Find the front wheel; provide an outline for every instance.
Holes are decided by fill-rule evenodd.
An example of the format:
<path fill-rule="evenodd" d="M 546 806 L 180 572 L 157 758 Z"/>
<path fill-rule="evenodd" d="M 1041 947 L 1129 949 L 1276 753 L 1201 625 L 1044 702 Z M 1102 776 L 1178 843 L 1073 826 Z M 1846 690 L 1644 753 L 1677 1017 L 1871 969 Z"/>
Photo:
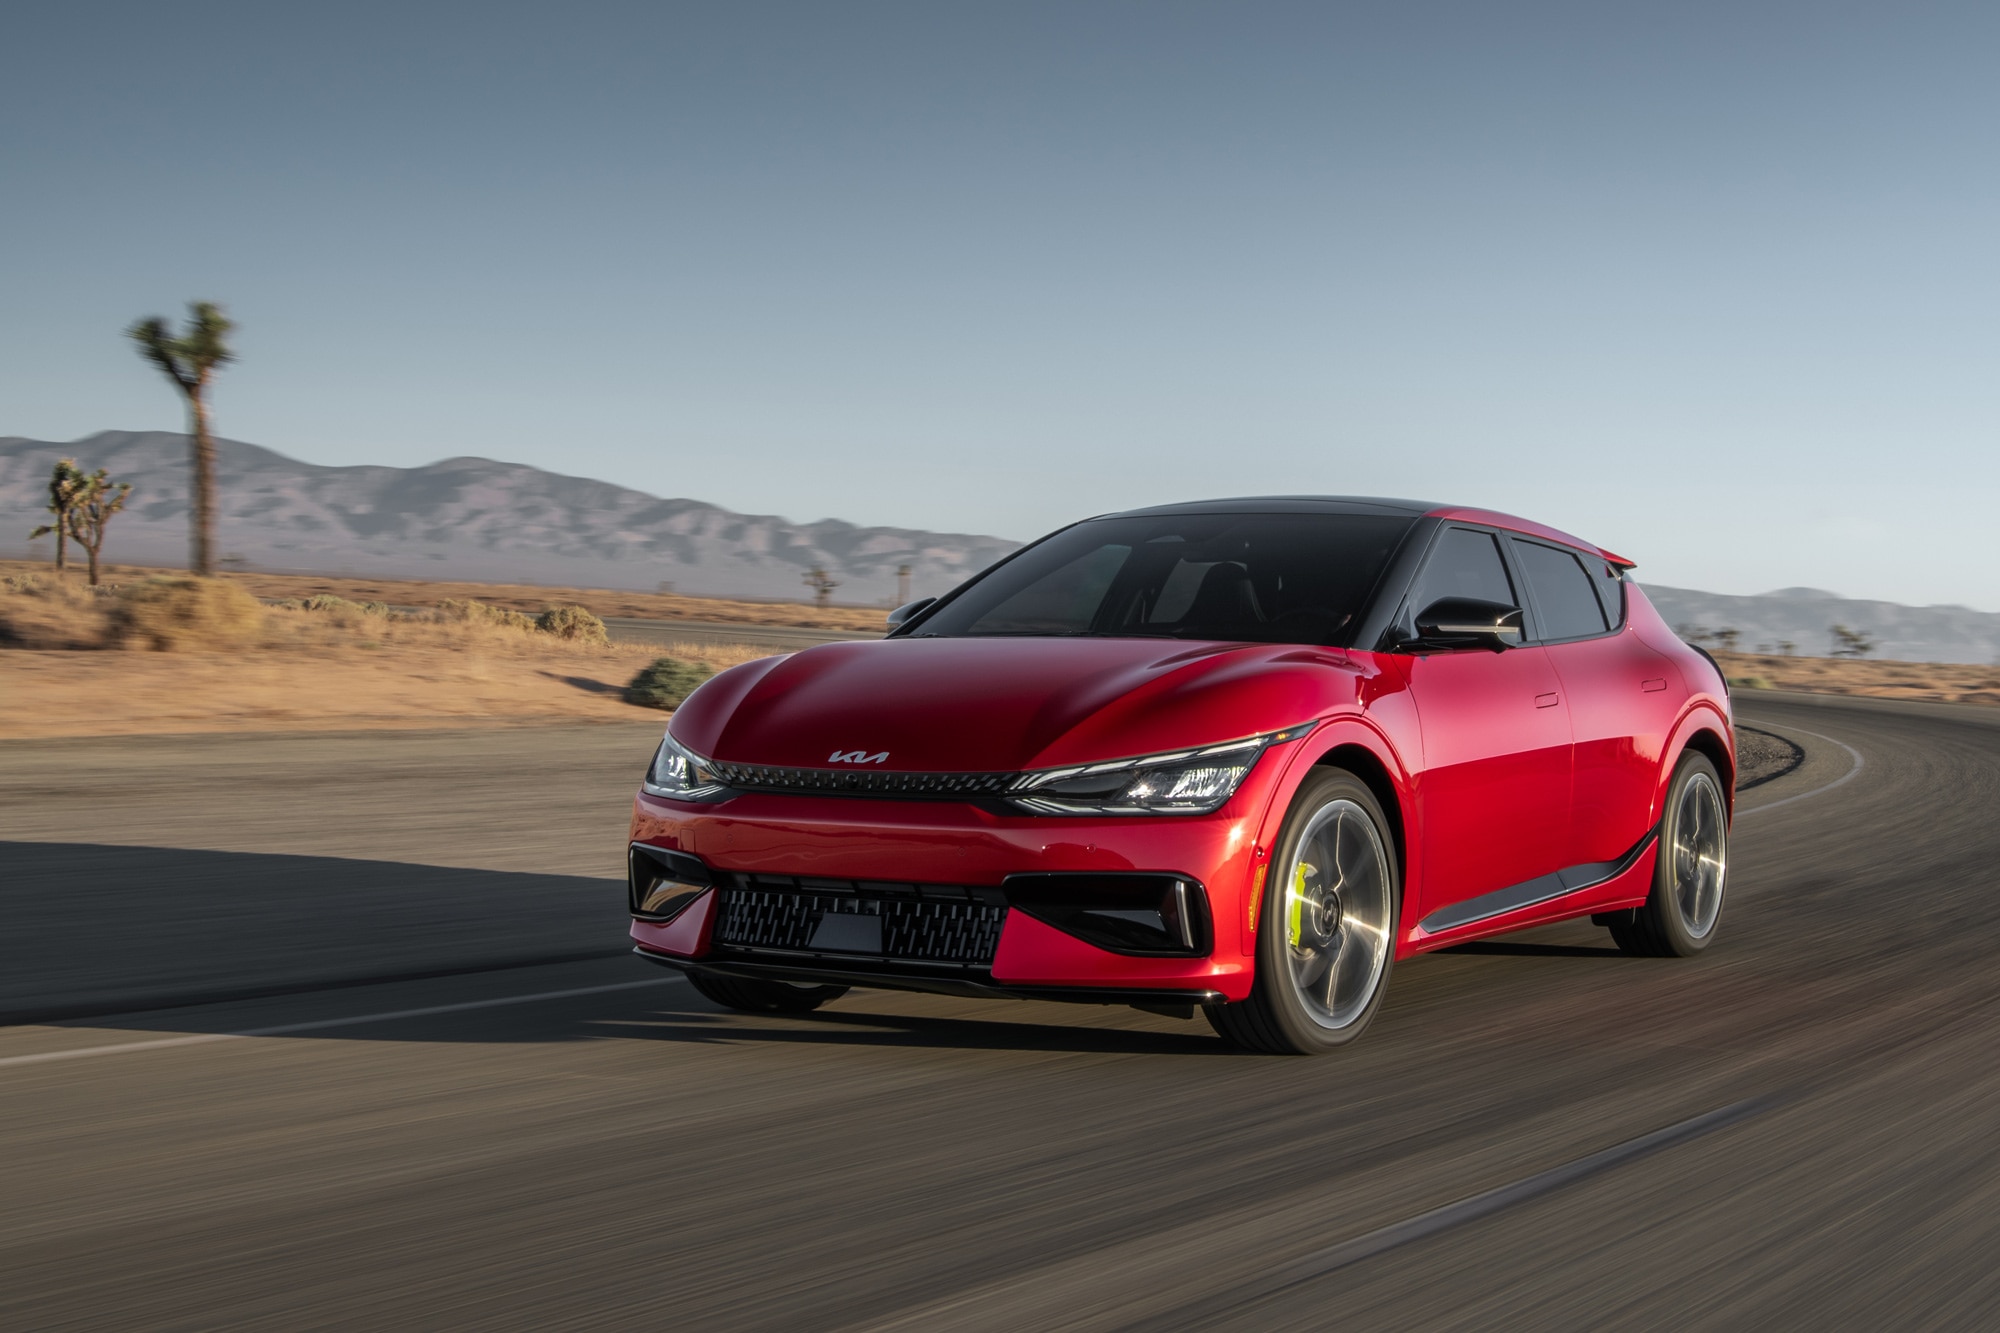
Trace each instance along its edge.
<path fill-rule="evenodd" d="M 1690 957 L 1704 950 L 1714 940 L 1722 909 L 1728 861 L 1728 813 L 1719 774 L 1708 757 L 1689 750 L 1678 762 L 1669 788 L 1660 830 L 1653 887 L 1646 903 L 1640 908 L 1609 914 L 1607 922 L 1615 943 L 1628 955 Z"/>
<path fill-rule="evenodd" d="M 1379 1007 L 1392 966 L 1400 895 L 1399 870 L 1386 818 L 1368 785 L 1346 770 L 1328 768 L 1314 773 L 1302 786 L 1287 816 L 1263 891 L 1252 994 L 1242 1003 L 1207 1006 L 1206 1015 L 1220 1036 L 1245 1049 L 1276 1054 L 1318 1054 L 1342 1046 L 1361 1035 Z"/>

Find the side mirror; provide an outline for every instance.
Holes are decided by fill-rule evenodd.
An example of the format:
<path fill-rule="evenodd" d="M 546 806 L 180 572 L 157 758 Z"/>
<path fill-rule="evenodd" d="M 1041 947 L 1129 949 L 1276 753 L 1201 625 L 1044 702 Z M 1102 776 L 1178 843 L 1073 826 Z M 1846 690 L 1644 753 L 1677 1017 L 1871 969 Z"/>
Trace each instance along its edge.
<path fill-rule="evenodd" d="M 1435 601 L 1416 616 L 1416 639 L 1405 644 L 1405 648 L 1446 649 L 1481 647 L 1497 651 L 1520 645 L 1524 639 L 1524 614 L 1520 608 L 1480 599 L 1451 597 Z"/>
<path fill-rule="evenodd" d="M 933 604 L 937 600 L 934 596 L 917 600 L 890 611 L 887 617 L 887 623 L 891 630 L 899 627 Z"/>

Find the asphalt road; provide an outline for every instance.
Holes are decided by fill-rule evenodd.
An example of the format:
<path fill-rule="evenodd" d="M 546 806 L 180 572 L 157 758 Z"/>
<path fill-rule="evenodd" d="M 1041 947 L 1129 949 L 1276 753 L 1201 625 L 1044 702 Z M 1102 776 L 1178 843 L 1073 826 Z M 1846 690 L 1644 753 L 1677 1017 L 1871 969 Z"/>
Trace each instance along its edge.
<path fill-rule="evenodd" d="M 1312 1061 L 1230 1055 L 1203 1025 L 1118 1010 L 856 992 L 808 1019 L 721 1013 L 669 976 L 620 955 L 616 851 L 624 798 L 651 739 L 643 727 L 238 741 L 0 743 L 0 1008 L 94 1013 L 0 1027 L 0 1328 L 669 1327 L 783 1329 L 1993 1327 L 2000 1319 L 2000 818 L 2000 712 L 1750 695 L 1741 712 L 1805 750 L 1797 770 L 1742 795 L 1724 937 L 1694 962 L 1624 959 L 1589 925 L 1558 927 L 1402 964 L 1374 1030 L 1348 1054 Z M 114 1015 L 103 1009 L 230 990 L 262 997 Z"/>

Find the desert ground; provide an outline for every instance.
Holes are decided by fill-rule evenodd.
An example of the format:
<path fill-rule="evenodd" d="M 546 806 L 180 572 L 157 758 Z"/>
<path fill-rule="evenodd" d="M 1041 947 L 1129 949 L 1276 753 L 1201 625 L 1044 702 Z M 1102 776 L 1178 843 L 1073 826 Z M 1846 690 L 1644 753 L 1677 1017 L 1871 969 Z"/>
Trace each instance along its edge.
<path fill-rule="evenodd" d="M 271 607 L 257 633 L 211 640 L 195 633 L 170 652 L 119 649 L 100 622 L 117 593 L 90 600 L 76 570 L 61 581 L 69 601 L 26 598 L 7 589 L 52 582 L 49 565 L 0 561 L 0 736 L 20 738 L 276 730 L 307 731 L 628 721 L 651 711 L 624 701 L 623 688 L 645 664 L 661 656 L 679 657 L 709 670 L 823 641 L 881 634 L 882 609 L 578 589 L 259 573 L 224 573 L 221 581 L 264 603 L 302 603 L 311 598 L 343 598 L 352 611 L 313 615 L 285 606 Z M 1741 699 L 1766 690 L 1959 703 L 2000 704 L 2000 668 L 1844 659 L 1722 654 L 1719 659 Z M 556 605 L 582 606 L 607 621 L 610 641 L 574 641 L 480 625 L 435 623 L 454 599 L 532 616 Z M 173 572 L 112 564 L 106 585 L 128 589 Z M 360 603 L 377 603 L 378 614 L 361 615 Z"/>

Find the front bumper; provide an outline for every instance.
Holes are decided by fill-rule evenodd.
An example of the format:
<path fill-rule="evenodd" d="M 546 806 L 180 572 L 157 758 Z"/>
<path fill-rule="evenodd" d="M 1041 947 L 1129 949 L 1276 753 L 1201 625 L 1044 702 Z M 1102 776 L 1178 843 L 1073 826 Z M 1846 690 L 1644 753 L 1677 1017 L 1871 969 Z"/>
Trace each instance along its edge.
<path fill-rule="evenodd" d="M 1200 817 L 1086 819 L 1018 816 L 960 803 L 745 794 L 720 805 L 693 805 L 641 794 L 635 799 L 633 844 L 695 857 L 717 880 L 669 921 L 633 920 L 631 934 L 640 954 L 668 966 L 735 976 L 952 993 L 1136 1004 L 1202 1004 L 1244 999 L 1251 987 L 1254 934 L 1245 905 L 1258 854 L 1256 822 L 1269 802 L 1266 782 L 1250 781 L 1219 813 Z M 860 892 L 937 900 L 961 894 L 970 912 L 991 912 L 998 939 L 945 959 L 867 952 L 867 945 L 817 949 L 810 939 L 758 937 L 747 945 L 741 927 L 716 931 L 732 895 L 777 884 L 792 892 Z M 1185 877 L 1203 889 L 1210 926 L 1197 956 L 1146 956 L 1100 947 L 1009 903 L 1005 886 L 1012 877 L 1055 874 L 1129 875 L 1139 872 Z"/>

